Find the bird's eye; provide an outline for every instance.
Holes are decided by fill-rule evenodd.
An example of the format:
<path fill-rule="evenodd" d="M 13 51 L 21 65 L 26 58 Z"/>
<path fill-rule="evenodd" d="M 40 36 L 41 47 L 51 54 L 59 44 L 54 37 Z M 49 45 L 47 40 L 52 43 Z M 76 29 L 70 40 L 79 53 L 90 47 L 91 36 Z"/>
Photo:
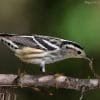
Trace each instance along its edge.
<path fill-rule="evenodd" d="M 81 51 L 77 51 L 78 54 L 81 54 Z"/>

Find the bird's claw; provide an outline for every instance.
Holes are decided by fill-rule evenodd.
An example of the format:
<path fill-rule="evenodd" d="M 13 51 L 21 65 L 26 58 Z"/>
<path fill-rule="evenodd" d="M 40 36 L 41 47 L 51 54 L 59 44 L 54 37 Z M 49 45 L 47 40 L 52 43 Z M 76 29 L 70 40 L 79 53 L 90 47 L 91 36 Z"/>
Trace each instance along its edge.
<path fill-rule="evenodd" d="M 13 84 L 19 84 L 21 87 L 22 89 L 23 86 L 20 80 L 21 80 L 26 73 L 25 69 L 23 72 L 22 72 L 20 68 L 18 70 L 18 74 L 16 78 L 14 79 Z"/>

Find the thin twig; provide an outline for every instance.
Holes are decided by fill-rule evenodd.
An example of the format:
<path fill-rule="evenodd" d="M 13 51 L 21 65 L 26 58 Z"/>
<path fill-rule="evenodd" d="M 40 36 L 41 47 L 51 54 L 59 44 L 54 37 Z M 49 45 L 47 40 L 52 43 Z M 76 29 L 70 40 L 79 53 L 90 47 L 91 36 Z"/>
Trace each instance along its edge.
<path fill-rule="evenodd" d="M 72 89 L 76 90 L 81 91 L 83 86 L 85 87 L 85 91 L 88 91 L 93 89 L 100 88 L 100 79 L 81 79 L 69 77 L 62 75 L 55 75 L 57 74 L 49 75 L 51 74 L 45 75 L 25 75 L 19 79 L 19 83 L 14 84 L 16 83 L 12 82 L 16 79 L 17 75 L 9 74 L 0 74 L 0 87 L 20 87 L 20 83 L 23 87 L 34 87 L 32 86 L 37 87 L 52 87 L 59 88 Z"/>

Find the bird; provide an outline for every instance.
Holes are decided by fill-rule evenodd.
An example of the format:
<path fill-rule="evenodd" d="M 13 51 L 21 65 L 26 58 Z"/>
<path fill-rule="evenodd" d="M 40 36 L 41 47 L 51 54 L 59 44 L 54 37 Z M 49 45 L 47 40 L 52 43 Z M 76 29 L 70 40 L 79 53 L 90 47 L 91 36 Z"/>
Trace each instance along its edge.
<path fill-rule="evenodd" d="M 6 45 L 8 47 L 9 47 L 12 52 L 14 52 L 14 55 L 17 57 L 23 62 L 34 64 L 36 64 L 40 66 L 40 70 L 43 72 L 46 72 L 45 67 L 46 64 L 55 63 L 55 62 L 70 58 L 78 58 L 87 59 L 89 60 L 85 51 L 82 46 L 78 43 L 73 41 L 67 40 L 60 38 L 49 36 L 33 34 L 34 35 L 22 35 L 16 34 L 4 33 L 0 33 L 0 41 Z"/>

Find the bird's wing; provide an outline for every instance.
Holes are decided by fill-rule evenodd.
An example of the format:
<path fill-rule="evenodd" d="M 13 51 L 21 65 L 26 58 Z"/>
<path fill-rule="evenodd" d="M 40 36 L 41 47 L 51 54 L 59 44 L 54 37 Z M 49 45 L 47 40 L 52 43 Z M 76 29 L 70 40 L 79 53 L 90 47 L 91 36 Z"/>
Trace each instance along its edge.
<path fill-rule="evenodd" d="M 24 35 L 15 35 L 11 36 L 7 36 L 3 38 L 7 39 L 17 45 L 19 48 L 28 47 L 39 49 L 49 51 L 60 49 L 60 46 L 62 42 L 61 41 L 59 38 L 50 37 L 48 36 L 34 35 L 30 36 Z"/>
<path fill-rule="evenodd" d="M 12 44 L 10 45 L 16 45 L 19 47 L 17 48 L 29 47 L 43 50 L 50 51 L 57 50 L 61 50 L 63 45 L 68 44 L 72 44 L 78 47 L 80 46 L 78 44 L 68 40 L 66 40 L 59 38 L 49 36 L 37 35 L 22 35 L 8 34 L 0 34 L 0 37 L 2 37 L 6 40 Z"/>

